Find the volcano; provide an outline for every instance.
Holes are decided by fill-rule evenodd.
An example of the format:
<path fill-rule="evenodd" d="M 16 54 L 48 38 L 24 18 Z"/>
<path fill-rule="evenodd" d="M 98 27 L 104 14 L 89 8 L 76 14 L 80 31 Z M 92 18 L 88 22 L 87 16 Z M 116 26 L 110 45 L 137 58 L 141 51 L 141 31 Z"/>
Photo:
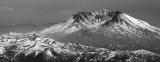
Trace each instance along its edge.
<path fill-rule="evenodd" d="M 64 23 L 60 23 L 52 26 L 43 30 L 40 32 L 40 36 L 52 38 L 58 41 L 65 42 L 72 42 L 86 45 L 98 47 L 101 47 L 114 50 L 136 50 L 143 49 L 158 53 L 160 53 L 160 29 L 151 25 L 144 21 L 139 19 L 137 19 L 127 14 L 120 11 L 112 10 L 100 10 L 96 11 L 82 11 L 78 12 L 75 14 Z"/>

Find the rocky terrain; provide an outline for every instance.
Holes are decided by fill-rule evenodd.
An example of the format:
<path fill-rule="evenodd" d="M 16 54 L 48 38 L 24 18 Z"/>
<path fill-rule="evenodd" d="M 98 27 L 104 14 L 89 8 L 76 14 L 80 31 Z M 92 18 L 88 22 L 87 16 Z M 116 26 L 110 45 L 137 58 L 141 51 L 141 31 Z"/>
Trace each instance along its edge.
<path fill-rule="evenodd" d="M 36 32 L 32 32 L 34 33 L 21 34 L 17 33 L 10 33 L 1 35 L 0 40 L 0 62 L 159 62 L 160 60 L 160 55 L 146 50 L 127 51 L 120 51 L 118 50 L 114 51 L 104 48 L 100 48 L 78 44 L 71 42 L 60 42 L 56 41 L 53 39 L 40 37 Z"/>

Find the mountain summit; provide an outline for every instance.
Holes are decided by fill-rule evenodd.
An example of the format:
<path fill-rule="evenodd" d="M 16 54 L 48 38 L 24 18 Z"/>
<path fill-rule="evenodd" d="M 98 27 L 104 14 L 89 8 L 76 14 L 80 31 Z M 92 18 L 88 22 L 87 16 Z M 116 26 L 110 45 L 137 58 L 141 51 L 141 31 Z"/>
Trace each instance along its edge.
<path fill-rule="evenodd" d="M 160 29 L 153 26 L 152 26 L 146 22 L 135 18 L 125 13 L 119 11 L 113 10 L 100 10 L 96 11 L 81 11 L 75 14 L 64 23 L 57 24 L 50 27 L 42 31 L 41 31 L 40 35 L 43 37 L 47 37 L 52 38 L 56 40 L 64 42 L 72 42 L 70 41 L 82 44 L 94 46 L 99 47 L 107 48 L 115 50 L 131 50 L 144 49 L 149 50 L 153 52 L 159 52 L 160 48 L 159 49 L 160 39 Z"/>

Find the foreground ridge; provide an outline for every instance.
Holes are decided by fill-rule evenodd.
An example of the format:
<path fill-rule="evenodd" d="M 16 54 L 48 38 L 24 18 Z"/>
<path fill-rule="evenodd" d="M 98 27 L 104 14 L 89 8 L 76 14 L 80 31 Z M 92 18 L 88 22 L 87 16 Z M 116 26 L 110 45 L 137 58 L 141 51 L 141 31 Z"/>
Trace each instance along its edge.
<path fill-rule="evenodd" d="M 100 48 L 89 46 L 87 46 L 70 42 L 60 42 L 56 41 L 53 39 L 40 37 L 39 34 L 35 33 L 20 34 L 16 33 L 8 33 L 10 34 L 5 34 L 1 35 L 0 40 L 0 62 L 159 62 L 160 60 L 160 55 L 146 50 L 127 51 L 114 51 L 104 48 Z"/>

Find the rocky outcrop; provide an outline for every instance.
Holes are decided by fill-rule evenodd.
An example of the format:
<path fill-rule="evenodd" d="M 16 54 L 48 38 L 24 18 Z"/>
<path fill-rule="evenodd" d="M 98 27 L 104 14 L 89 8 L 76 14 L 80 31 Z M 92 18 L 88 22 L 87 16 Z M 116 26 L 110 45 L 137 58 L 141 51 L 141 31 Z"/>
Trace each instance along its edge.
<path fill-rule="evenodd" d="M 115 51 L 104 48 L 100 48 L 78 44 L 71 42 L 60 42 L 56 41 L 53 39 L 40 37 L 39 34 L 35 33 L 20 34 L 14 33 L 11 33 L 7 34 L 3 34 L 0 38 L 0 62 L 159 62 L 160 60 L 160 55 L 146 50 L 128 51 L 123 51 L 115 50 Z"/>

